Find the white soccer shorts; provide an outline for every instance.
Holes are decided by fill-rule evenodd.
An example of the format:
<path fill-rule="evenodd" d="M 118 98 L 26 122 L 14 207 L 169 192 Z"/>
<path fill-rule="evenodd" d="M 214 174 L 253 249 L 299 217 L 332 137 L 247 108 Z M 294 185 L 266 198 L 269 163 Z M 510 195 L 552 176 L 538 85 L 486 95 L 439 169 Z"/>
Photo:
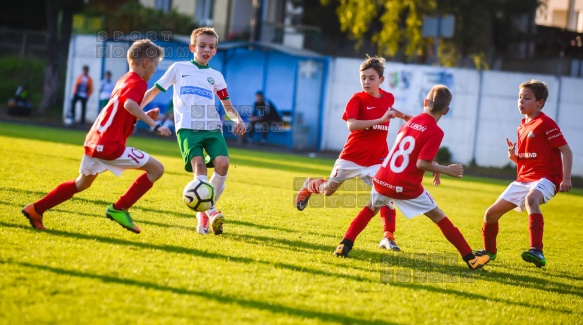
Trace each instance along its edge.
<path fill-rule="evenodd" d="M 437 204 L 430 194 L 424 189 L 423 193 L 418 198 L 404 200 L 394 199 L 383 195 L 377 192 L 373 185 L 371 192 L 371 201 L 374 208 L 379 208 L 391 202 L 393 202 L 399 210 L 408 219 L 412 218 L 430 211 L 437 207 Z"/>
<path fill-rule="evenodd" d="M 131 169 L 137 169 L 145 165 L 148 161 L 150 157 L 148 153 L 144 152 L 132 147 L 126 147 L 122 155 L 114 160 L 107 160 L 91 157 L 87 155 L 83 155 L 83 156 L 79 172 L 85 175 L 95 175 L 109 170 L 117 176 L 120 176 L 124 170 Z"/>
<path fill-rule="evenodd" d="M 554 184 L 546 178 L 539 179 L 541 180 L 530 182 L 521 182 L 515 181 L 510 184 L 506 189 L 499 197 L 517 206 L 514 210 L 520 212 L 525 211 L 525 199 L 527 195 L 533 188 L 539 191 L 543 194 L 544 199 L 544 203 L 547 203 L 555 194 L 556 189 Z"/>

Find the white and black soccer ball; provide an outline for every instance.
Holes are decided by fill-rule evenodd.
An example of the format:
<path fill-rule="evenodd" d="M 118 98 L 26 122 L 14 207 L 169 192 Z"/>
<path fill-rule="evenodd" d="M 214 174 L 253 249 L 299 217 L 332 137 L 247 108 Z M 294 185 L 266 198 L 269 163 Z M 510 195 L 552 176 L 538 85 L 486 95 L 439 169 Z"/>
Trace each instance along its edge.
<path fill-rule="evenodd" d="M 208 210 L 214 206 L 216 193 L 214 188 L 209 182 L 198 179 L 195 179 L 186 185 L 183 191 L 183 199 L 185 204 L 190 208 L 194 210 L 199 212 L 203 212 Z"/>

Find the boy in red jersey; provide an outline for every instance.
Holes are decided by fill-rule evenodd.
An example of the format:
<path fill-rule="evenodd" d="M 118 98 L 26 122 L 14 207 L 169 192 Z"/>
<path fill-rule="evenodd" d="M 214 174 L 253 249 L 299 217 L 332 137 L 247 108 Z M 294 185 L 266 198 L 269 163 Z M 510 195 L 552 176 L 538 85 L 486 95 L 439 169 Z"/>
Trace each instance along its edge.
<path fill-rule="evenodd" d="M 359 177 L 368 185 L 372 185 L 372 179 L 388 152 L 387 139 L 390 118 L 398 117 L 407 120 L 411 117 L 393 109 L 394 99 L 393 95 L 379 88 L 384 79 L 385 59 L 376 57 L 369 57 L 360 65 L 360 78 L 363 91 L 354 94 L 346 106 L 342 119 L 346 121 L 350 133 L 327 181 L 321 178 L 315 179 L 307 178 L 296 197 L 296 208 L 301 211 L 306 208 L 310 197 L 313 193 L 329 196 L 333 195 L 344 182 L 349 179 Z M 383 225 L 384 237 L 379 246 L 390 250 L 401 251 L 394 239 L 396 212 L 391 204 L 381 208 L 381 218 Z M 367 225 L 371 218 L 362 217 L 361 213 L 352 223 L 347 236 L 354 241 L 356 237 Z"/>
<path fill-rule="evenodd" d="M 543 233 L 544 223 L 540 205 L 546 203 L 558 192 L 567 192 L 572 189 L 571 178 L 571 173 L 573 158 L 572 152 L 555 121 L 542 112 L 548 96 L 548 89 L 546 83 L 532 79 L 519 85 L 518 106 L 519 112 L 525 116 L 517 129 L 518 143 L 514 143 L 507 139 L 508 151 L 508 158 L 517 164 L 517 177 L 490 207 L 486 210 L 482 230 L 484 249 L 478 253 L 488 254 L 491 260 L 495 260 L 497 252 L 496 239 L 499 230 L 498 221 L 503 215 L 513 209 L 519 212 L 527 210 L 529 221 L 530 249 L 522 253 L 523 260 L 534 264 L 538 267 L 546 266 L 546 260 L 543 254 Z"/>
<path fill-rule="evenodd" d="M 489 255 L 476 256 L 461 233 L 451 222 L 422 185 L 422 179 L 425 171 L 440 173 L 459 178 L 463 177 L 463 167 L 459 164 L 443 166 L 433 162 L 445 133 L 436 125 L 440 118 L 448 112 L 452 96 L 448 88 L 442 85 L 436 85 L 429 92 L 425 100 L 423 113 L 412 118 L 401 128 L 394 144 L 373 180 L 373 187 L 371 191 L 371 199 L 367 207 L 361 213 L 370 218 L 378 212 L 379 208 L 386 205 L 392 201 L 407 218 L 411 218 L 423 213 L 437 225 L 444 235 L 458 250 L 470 269 L 474 270 L 482 267 L 489 261 Z M 353 241 L 345 237 L 335 251 L 335 255 L 347 257 L 353 245 Z"/>
<path fill-rule="evenodd" d="M 127 59 L 131 70 L 118 80 L 108 104 L 102 110 L 86 137 L 84 147 L 85 151 L 80 168 L 80 175 L 75 179 L 62 183 L 41 199 L 24 207 L 21 212 L 27 217 L 34 228 L 41 230 L 45 229 L 42 220 L 44 212 L 71 198 L 77 193 L 89 188 L 99 173 L 109 170 L 118 176 L 126 169 L 137 169 L 146 171 L 133 182 L 128 190 L 114 203 L 109 206 L 106 212 L 107 217 L 117 222 L 123 227 L 135 233 L 140 233 L 140 229 L 134 224 L 127 210 L 145 194 L 164 173 L 164 167 L 160 162 L 145 152 L 131 147 L 126 147 L 126 141 L 133 131 L 138 118 L 142 120 L 159 134 L 168 137 L 171 133 L 168 128 L 162 126 L 155 121 L 159 114 L 158 108 L 147 112 L 141 111 L 140 104 L 147 88 L 147 82 L 155 72 L 157 66 L 163 55 L 163 49 L 146 39 L 134 42 L 128 50 Z"/>

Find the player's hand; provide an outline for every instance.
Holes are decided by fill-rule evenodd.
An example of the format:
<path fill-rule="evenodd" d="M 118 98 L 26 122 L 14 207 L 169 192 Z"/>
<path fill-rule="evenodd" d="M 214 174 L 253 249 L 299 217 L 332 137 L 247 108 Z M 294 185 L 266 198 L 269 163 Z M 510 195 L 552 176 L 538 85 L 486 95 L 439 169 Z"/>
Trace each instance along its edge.
<path fill-rule="evenodd" d="M 569 192 L 572 188 L 572 186 L 571 179 L 563 179 L 560 185 L 560 187 L 559 191 L 562 192 Z"/>
<path fill-rule="evenodd" d="M 448 166 L 447 165 L 448 171 L 446 174 L 452 177 L 460 178 L 463 177 L 463 166 L 460 164 L 452 164 Z"/>
<path fill-rule="evenodd" d="M 159 108 L 155 108 L 146 112 L 147 117 L 148 116 L 155 121 L 157 121 L 160 113 Z"/>
<path fill-rule="evenodd" d="M 517 161 L 516 160 L 517 157 L 515 152 L 516 144 L 516 143 L 511 142 L 507 137 L 506 139 L 508 147 L 508 158 L 513 161 Z"/>
<path fill-rule="evenodd" d="M 442 174 L 438 173 L 433 173 L 433 185 L 435 186 L 439 186 L 441 184 L 440 179 L 440 175 Z"/>
<path fill-rule="evenodd" d="M 390 109 L 388 109 L 383 115 L 380 119 L 380 123 L 384 123 L 397 116 L 397 113 L 394 111 Z"/>
<path fill-rule="evenodd" d="M 163 126 L 161 126 L 156 132 L 162 136 L 166 136 L 166 137 L 171 135 L 172 134 L 171 130 L 167 127 Z"/>
<path fill-rule="evenodd" d="M 432 173 L 433 177 L 433 185 L 435 186 L 439 186 L 440 184 L 440 177 L 441 173 L 437 172 L 434 172 Z M 432 163 L 437 165 L 439 164 L 435 161 L 432 162 Z"/>
<path fill-rule="evenodd" d="M 246 132 L 246 127 L 245 123 L 241 120 L 239 120 L 235 125 L 233 132 L 233 134 L 240 136 L 244 135 Z"/>

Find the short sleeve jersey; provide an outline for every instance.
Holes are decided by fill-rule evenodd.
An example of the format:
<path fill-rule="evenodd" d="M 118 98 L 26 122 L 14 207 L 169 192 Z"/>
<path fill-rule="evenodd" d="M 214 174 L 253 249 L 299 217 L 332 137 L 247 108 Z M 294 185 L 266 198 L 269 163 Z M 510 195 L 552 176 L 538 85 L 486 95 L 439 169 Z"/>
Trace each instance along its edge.
<path fill-rule="evenodd" d="M 147 83 L 136 72 L 128 72 L 118 80 L 112 93 L 111 98 L 107 105 L 103 108 L 86 137 L 84 145 L 85 150 L 85 154 L 92 157 L 109 160 L 113 160 L 121 156 L 125 150 L 127 138 L 132 134 L 135 127 L 136 119 L 129 111 L 124 108 L 126 101 L 130 99 L 140 105 L 147 89 Z"/>
<path fill-rule="evenodd" d="M 388 152 L 387 140 L 389 121 L 381 124 L 378 124 L 366 129 L 353 131 L 349 134 L 339 158 L 347 160 L 366 167 L 382 163 Z M 392 107 L 394 103 L 394 96 L 390 93 L 380 89 L 381 97 L 377 98 L 368 94 L 364 91 L 354 94 L 347 104 L 342 119 L 346 121 L 350 119 L 363 120 L 373 120 L 382 117 L 388 109 Z"/>
<path fill-rule="evenodd" d="M 218 71 L 213 69 L 208 66 L 199 66 L 192 60 L 185 62 L 178 62 L 171 65 L 166 72 L 155 84 L 161 91 L 165 92 L 170 86 L 174 85 L 173 94 L 173 98 L 175 125 L 177 131 L 181 129 L 204 130 L 212 130 L 221 129 L 222 125 L 220 117 L 215 104 L 215 98 L 216 92 L 227 88 L 227 85 L 222 74 Z"/>
<path fill-rule="evenodd" d="M 523 119 L 517 130 L 518 138 L 517 182 L 526 182 L 537 181 L 544 177 L 555 184 L 556 189 L 558 190 L 563 177 L 562 158 L 559 148 L 567 143 L 561 131 L 556 123 L 544 113 L 540 112 L 538 116 L 527 122 Z"/>
<path fill-rule="evenodd" d="M 436 121 L 431 115 L 423 113 L 412 118 L 400 129 L 394 144 L 378 172 L 373 180 L 374 187 L 377 192 L 383 195 L 391 198 L 404 200 L 418 198 L 423 192 L 422 180 L 425 171 L 417 168 L 416 164 L 418 159 L 429 161 L 433 161 L 439 149 L 444 133 L 438 126 Z"/>

